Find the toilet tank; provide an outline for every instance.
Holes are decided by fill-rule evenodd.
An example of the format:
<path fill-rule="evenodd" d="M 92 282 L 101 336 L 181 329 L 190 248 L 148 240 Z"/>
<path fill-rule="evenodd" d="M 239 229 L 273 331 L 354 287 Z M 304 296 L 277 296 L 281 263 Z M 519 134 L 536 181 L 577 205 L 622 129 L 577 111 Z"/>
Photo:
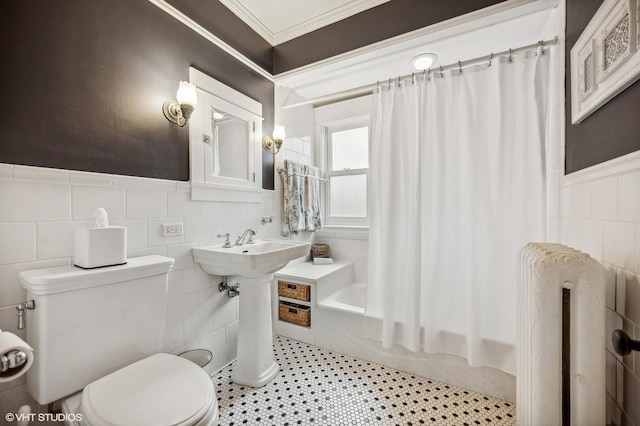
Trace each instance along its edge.
<path fill-rule="evenodd" d="M 93 269 L 83 269 L 73 266 L 25 271 L 20 273 L 20 282 L 28 293 L 28 299 L 35 299 L 35 309 L 26 313 L 27 340 L 34 350 L 34 362 L 27 374 L 27 389 L 31 396 L 41 404 L 46 404 L 81 390 L 95 380 L 134 362 L 161 351 L 165 329 L 168 276 L 175 259 L 157 255 L 129 258 L 127 264 Z"/>

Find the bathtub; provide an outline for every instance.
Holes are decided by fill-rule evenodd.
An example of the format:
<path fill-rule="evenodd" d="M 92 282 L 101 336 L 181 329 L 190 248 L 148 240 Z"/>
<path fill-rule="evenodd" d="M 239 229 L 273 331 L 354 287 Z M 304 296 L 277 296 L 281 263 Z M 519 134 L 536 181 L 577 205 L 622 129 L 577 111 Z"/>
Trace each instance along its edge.
<path fill-rule="evenodd" d="M 365 328 L 366 284 L 351 284 L 341 288 L 319 301 L 315 313 L 315 342 L 316 346 L 384 365 L 393 368 L 506 400 L 515 401 L 516 382 L 514 376 L 493 368 L 469 366 L 466 359 L 453 355 L 438 353 L 412 352 L 397 345 L 387 348 L 383 347 L 379 341 L 366 337 Z M 367 326 L 378 325 L 375 318 L 367 318 Z"/>
<path fill-rule="evenodd" d="M 326 309 L 357 314 L 364 316 L 366 300 L 366 286 L 363 284 L 352 284 L 333 293 L 318 303 L 318 307 Z"/>

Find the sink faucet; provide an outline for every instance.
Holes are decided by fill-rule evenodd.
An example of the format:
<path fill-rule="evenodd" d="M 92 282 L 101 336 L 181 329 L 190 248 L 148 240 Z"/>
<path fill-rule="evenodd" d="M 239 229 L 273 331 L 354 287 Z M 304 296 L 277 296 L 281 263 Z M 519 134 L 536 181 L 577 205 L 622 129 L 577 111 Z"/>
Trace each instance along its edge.
<path fill-rule="evenodd" d="M 256 234 L 254 230 L 250 229 L 248 229 L 244 231 L 242 235 L 238 237 L 234 244 L 236 246 L 240 246 L 244 244 L 245 242 L 245 238 L 248 234 L 250 236 L 246 242 L 246 244 L 252 244 L 254 243 L 253 238 Z"/>

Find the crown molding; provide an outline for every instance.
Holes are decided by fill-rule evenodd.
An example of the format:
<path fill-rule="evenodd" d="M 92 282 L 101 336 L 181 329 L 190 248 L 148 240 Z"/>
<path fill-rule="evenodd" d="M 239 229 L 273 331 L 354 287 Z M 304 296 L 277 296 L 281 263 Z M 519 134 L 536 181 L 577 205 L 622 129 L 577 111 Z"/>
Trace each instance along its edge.
<path fill-rule="evenodd" d="M 263 77 L 273 82 L 274 80 L 273 75 L 255 63 L 247 57 L 238 51 L 190 18 L 168 3 L 164 0 L 149 0 L 149 2 L 156 6 L 215 45 L 237 60 Z"/>
<path fill-rule="evenodd" d="M 442 37 L 459 32 L 469 31 L 478 26 L 487 25 L 487 19 L 492 15 L 499 15 L 504 19 L 514 17 L 557 6 L 559 0 L 507 0 L 503 2 L 413 31 L 356 49 L 282 73 L 274 75 L 264 69 L 171 5 L 164 0 L 148 0 L 153 4 L 215 45 L 263 77 L 279 85 L 286 86 L 296 82 L 301 78 L 314 74 L 323 73 L 330 69 L 347 65 L 351 63 L 369 59 L 377 51 L 424 37 Z"/>
<path fill-rule="evenodd" d="M 268 26 L 252 13 L 238 0 L 221 0 L 219 1 L 241 19 L 270 44 L 274 46 L 293 39 L 361 12 L 387 2 L 391 0 L 354 0 L 334 9 L 289 27 L 281 31 L 273 32 Z"/>
<path fill-rule="evenodd" d="M 346 64 L 367 60 L 378 51 L 398 45 L 420 42 L 422 44 L 494 24 L 486 20 L 498 15 L 502 21 L 558 6 L 558 0 L 508 0 L 501 3 L 481 9 L 390 38 L 300 67 L 274 75 L 276 84 L 288 85 L 296 81 L 301 77 L 307 77 L 313 73 L 322 74 L 336 67 L 340 67 Z"/>

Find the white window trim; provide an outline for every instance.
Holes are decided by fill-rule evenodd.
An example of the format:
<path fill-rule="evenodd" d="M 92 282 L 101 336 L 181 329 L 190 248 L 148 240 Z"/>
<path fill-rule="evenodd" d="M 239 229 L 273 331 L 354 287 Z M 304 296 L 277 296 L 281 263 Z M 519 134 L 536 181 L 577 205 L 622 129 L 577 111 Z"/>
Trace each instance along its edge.
<path fill-rule="evenodd" d="M 329 133 L 344 130 L 362 127 L 367 127 L 369 132 L 369 158 L 370 156 L 370 142 L 371 138 L 370 118 L 369 114 L 328 122 L 322 124 L 323 132 L 321 156 L 321 168 L 327 180 L 325 185 L 322 185 L 323 213 L 323 220 L 325 228 L 353 228 L 368 229 L 369 223 L 369 218 L 368 193 L 367 197 L 366 218 L 340 217 L 333 217 L 329 215 L 330 209 L 330 177 L 335 176 L 353 175 L 365 174 L 367 183 L 367 193 L 369 185 L 369 168 L 363 169 L 353 169 L 341 171 L 329 171 L 329 167 L 331 155 L 331 145 L 329 142 Z"/>
<path fill-rule="evenodd" d="M 316 233 L 319 238 L 328 239 L 367 240 L 369 235 L 369 226 L 360 226 L 330 225 L 326 225 Z"/>

